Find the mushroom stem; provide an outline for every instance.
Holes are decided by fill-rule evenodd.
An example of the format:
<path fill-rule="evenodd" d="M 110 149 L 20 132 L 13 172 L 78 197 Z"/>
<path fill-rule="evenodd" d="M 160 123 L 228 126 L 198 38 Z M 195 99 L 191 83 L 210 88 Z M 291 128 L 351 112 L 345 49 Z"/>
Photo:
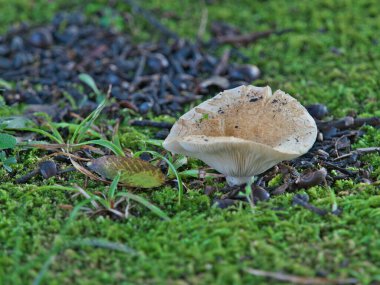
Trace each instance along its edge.
<path fill-rule="evenodd" d="M 229 186 L 237 186 L 245 184 L 250 183 L 252 177 L 236 177 L 228 176 L 227 175 L 226 180 Z"/>

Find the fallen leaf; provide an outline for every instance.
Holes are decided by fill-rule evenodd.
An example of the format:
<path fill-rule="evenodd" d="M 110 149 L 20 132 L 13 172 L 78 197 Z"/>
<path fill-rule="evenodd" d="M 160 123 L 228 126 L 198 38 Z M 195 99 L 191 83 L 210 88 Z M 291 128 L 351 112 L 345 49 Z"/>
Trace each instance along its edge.
<path fill-rule="evenodd" d="M 165 177 L 161 170 L 149 163 L 138 158 L 130 158 L 111 155 L 109 156 L 105 156 L 90 161 L 87 165 L 91 170 L 108 179 L 112 180 L 120 172 L 121 176 L 120 179 L 120 183 L 124 184 L 131 187 L 148 188 L 158 187 L 164 183 Z"/>

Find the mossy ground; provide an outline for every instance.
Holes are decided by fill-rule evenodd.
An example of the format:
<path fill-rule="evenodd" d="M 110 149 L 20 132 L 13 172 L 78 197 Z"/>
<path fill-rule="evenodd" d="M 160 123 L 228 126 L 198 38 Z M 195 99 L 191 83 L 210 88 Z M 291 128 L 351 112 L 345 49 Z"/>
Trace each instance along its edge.
<path fill-rule="evenodd" d="M 362 285 L 380 281 L 380 192 L 378 188 L 347 181 L 339 181 L 333 188 L 342 211 L 340 216 L 320 217 L 304 209 L 290 206 L 292 194 L 275 197 L 268 203 L 259 204 L 252 213 L 250 208 L 223 210 L 212 208 L 209 200 L 199 188 L 187 191 L 182 207 L 177 206 L 177 194 L 174 188 L 166 187 L 143 194 L 173 217 L 169 222 L 163 222 L 143 207 L 138 209 L 141 215 L 122 222 L 102 217 L 92 218 L 81 215 L 68 224 L 69 211 L 59 208 L 61 204 L 75 204 L 80 200 L 70 197 L 72 193 L 55 190 L 39 190 L 38 185 L 52 184 L 69 185 L 74 182 L 83 185 L 83 177 L 77 174 L 67 174 L 66 179 L 42 181 L 35 179 L 24 185 L 14 185 L 14 179 L 34 167 L 40 156 L 38 151 L 18 152 L 15 178 L 9 175 L 1 168 L 0 201 L 0 279 L 3 284 L 28 284 L 33 281 L 51 255 L 55 256 L 42 280 L 43 284 L 275 284 L 278 283 L 250 275 L 243 270 L 250 268 L 283 272 L 304 276 L 325 275 L 330 278 L 355 277 Z M 207 9 L 209 22 L 216 20 L 227 21 L 248 32 L 272 28 L 293 28 L 294 32 L 261 40 L 257 43 L 241 49 L 249 58 L 249 62 L 257 64 L 263 72 L 263 78 L 254 83 L 258 85 L 268 84 L 274 89 L 280 88 L 295 96 L 305 104 L 319 102 L 326 104 L 336 117 L 353 110 L 362 115 L 380 115 L 380 56 L 378 39 L 380 7 L 377 0 L 343 1 L 216 1 L 206 6 L 203 1 L 169 1 L 151 0 L 143 2 L 145 7 L 153 10 L 157 17 L 174 13 L 180 18 L 162 17 L 163 23 L 180 34 L 192 38 L 196 36 L 202 13 Z M 0 28 L 4 31 L 8 24 L 28 19 L 35 23 L 46 21 L 58 10 L 70 5 L 65 1 L 0 1 L 1 11 Z M 102 23 L 111 22 L 143 39 L 149 37 L 151 28 L 137 15 L 126 25 L 117 17 L 109 16 Z M 128 253 L 91 246 L 63 246 L 69 241 L 79 241 L 94 238 L 126 244 L 134 253 Z M 313 187 L 307 191 L 313 204 L 326 208 L 331 207 L 332 201 L 329 188 Z M 370 127 L 365 137 L 356 145 L 361 147 L 379 145 L 380 132 Z M 136 140 L 141 136 L 149 136 L 149 132 L 142 134 L 135 132 L 123 138 L 126 146 L 136 150 L 142 147 Z M 97 1 L 81 6 L 88 14 L 105 8 L 106 2 Z M 375 167 L 375 176 L 379 179 L 380 158 L 376 153 L 366 157 Z M 105 187 L 91 181 L 86 189 L 90 191 Z M 124 4 L 117 4 L 120 11 L 129 11 Z M 9 115 L 9 109 L 3 113 Z"/>

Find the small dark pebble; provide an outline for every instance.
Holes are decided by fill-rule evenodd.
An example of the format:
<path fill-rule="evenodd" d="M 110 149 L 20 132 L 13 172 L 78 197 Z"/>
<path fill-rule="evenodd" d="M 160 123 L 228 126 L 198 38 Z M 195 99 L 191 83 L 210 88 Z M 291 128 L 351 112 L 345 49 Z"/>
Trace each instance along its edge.
<path fill-rule="evenodd" d="M 15 36 L 12 40 L 10 46 L 10 47 L 13 52 L 18 51 L 22 51 L 24 48 L 24 42 L 22 38 L 18 36 Z"/>
<path fill-rule="evenodd" d="M 155 134 L 155 138 L 157 139 L 161 139 L 162 140 L 166 138 L 169 134 L 169 130 L 168 129 L 164 129 L 159 131 Z"/>
<path fill-rule="evenodd" d="M 218 76 L 214 76 L 202 81 L 199 85 L 199 87 L 205 90 L 206 93 L 208 91 L 206 90 L 210 87 L 218 87 L 223 90 L 228 88 L 230 84 L 228 79 L 224 77 Z"/>
<path fill-rule="evenodd" d="M 320 168 L 322 169 L 312 172 L 303 175 L 298 179 L 296 180 L 295 185 L 299 188 L 309 188 L 313 186 L 319 185 L 325 182 L 326 180 L 327 170 L 324 168 Z"/>
<path fill-rule="evenodd" d="M 139 106 L 138 107 L 139 111 L 141 114 L 145 114 L 149 112 L 149 111 L 152 107 L 152 104 L 148 103 L 149 102 L 145 102 L 143 103 Z"/>
<path fill-rule="evenodd" d="M 301 201 L 307 203 L 309 202 L 309 195 L 307 194 L 303 194 L 300 193 L 296 194 L 293 198 L 293 203 L 291 204 L 296 205 Z"/>
<path fill-rule="evenodd" d="M 134 120 L 129 123 L 133 126 L 137 126 L 146 127 L 146 126 L 160 128 L 166 129 L 170 129 L 173 125 L 172 123 L 162 122 L 158 122 L 146 120 Z"/>
<path fill-rule="evenodd" d="M 159 53 L 155 54 L 154 54 L 148 57 L 147 64 L 148 68 L 154 73 L 156 73 L 160 72 L 169 66 L 169 63 L 166 57 L 163 55 Z"/>
<path fill-rule="evenodd" d="M 322 104 L 313 104 L 306 107 L 306 108 L 310 115 L 315 118 L 319 120 L 320 120 L 325 117 L 328 113 L 328 110 L 326 106 Z"/>
<path fill-rule="evenodd" d="M 141 159 L 145 161 L 149 161 L 153 158 L 151 154 L 147 152 L 143 152 L 139 157 Z"/>
<path fill-rule="evenodd" d="M 266 201 L 270 199 L 270 194 L 262 187 L 256 185 L 252 185 L 252 191 L 253 201 L 256 203 L 260 201 Z"/>
<path fill-rule="evenodd" d="M 231 80 L 238 81 L 245 81 L 249 83 L 259 78 L 260 74 L 260 71 L 256 66 L 252 65 L 243 65 L 239 67 L 231 68 L 229 71 L 229 76 Z"/>
<path fill-rule="evenodd" d="M 120 78 L 116 75 L 112 73 L 109 73 L 106 77 L 106 81 L 107 83 L 112 85 L 115 86 L 120 85 Z"/>
<path fill-rule="evenodd" d="M 238 201 L 236 200 L 230 199 L 226 198 L 228 199 L 214 199 L 212 204 L 219 208 L 224 209 L 232 206 L 237 204 Z"/>
<path fill-rule="evenodd" d="M 212 196 L 217 190 L 217 188 L 212 186 L 206 185 L 208 186 L 205 186 L 204 190 L 204 194 L 208 196 Z"/>
<path fill-rule="evenodd" d="M 53 39 L 50 31 L 46 29 L 41 29 L 34 32 L 30 35 L 28 40 L 30 44 L 36 47 L 42 48 L 46 48 L 50 46 L 53 42 Z"/>
<path fill-rule="evenodd" d="M 273 195 L 279 195 L 285 193 L 286 191 L 289 187 L 289 183 L 285 183 L 281 185 L 275 188 L 276 189 L 272 192 L 270 193 Z"/>
<path fill-rule="evenodd" d="M 361 178 L 359 182 L 364 183 L 369 185 L 373 183 L 372 182 L 370 179 L 365 178 Z"/>
<path fill-rule="evenodd" d="M 40 168 L 40 172 L 43 178 L 46 179 L 47 179 L 56 175 L 57 173 L 57 166 L 55 162 L 53 161 L 43 161 L 45 162 L 41 162 L 39 166 Z"/>
<path fill-rule="evenodd" d="M 43 102 L 35 92 L 26 92 L 22 94 L 23 100 L 26 103 L 31 105 L 38 104 L 43 104 Z"/>
<path fill-rule="evenodd" d="M 13 65 L 13 64 L 11 60 L 7 58 L 4 58 L 0 57 L 0 69 L 11 69 Z"/>
<path fill-rule="evenodd" d="M 10 52 L 10 50 L 8 46 L 1 44 L 0 47 L 0 56 L 5 56 L 9 54 Z"/>
<path fill-rule="evenodd" d="M 330 139 L 336 136 L 338 131 L 338 129 L 334 127 L 329 127 L 327 128 L 322 130 L 323 138 L 324 139 Z"/>

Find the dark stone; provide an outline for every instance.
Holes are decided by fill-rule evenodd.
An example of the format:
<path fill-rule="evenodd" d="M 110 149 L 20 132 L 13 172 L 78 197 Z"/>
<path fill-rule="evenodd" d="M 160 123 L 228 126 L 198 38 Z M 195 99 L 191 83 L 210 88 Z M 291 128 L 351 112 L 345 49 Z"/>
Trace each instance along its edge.
<path fill-rule="evenodd" d="M 245 81 L 249 83 L 259 78 L 260 74 L 259 70 L 256 66 L 252 65 L 244 65 L 242 66 L 234 67 L 230 68 L 229 72 L 229 76 L 232 81 Z"/>
<path fill-rule="evenodd" d="M 1 44 L 0 47 L 0 56 L 5 56 L 9 54 L 10 52 L 10 51 L 9 47 L 3 44 Z"/>
<path fill-rule="evenodd" d="M 13 65 L 11 60 L 7 59 L 9 58 L 4 58 L 0 57 L 0 69 L 11 69 Z"/>
<path fill-rule="evenodd" d="M 306 107 L 306 108 L 310 115 L 315 118 L 319 120 L 320 120 L 328 114 L 328 110 L 326 106 L 322 104 L 313 104 Z"/>
<path fill-rule="evenodd" d="M 155 138 L 158 139 L 162 139 L 162 140 L 166 138 L 169 134 L 169 130 L 168 129 L 164 129 L 159 131 L 155 134 Z"/>
<path fill-rule="evenodd" d="M 152 107 L 152 104 L 148 103 L 149 102 L 145 102 L 141 104 L 139 105 L 141 106 L 138 106 L 139 111 L 141 114 L 145 114 L 149 112 L 149 111 Z"/>
<path fill-rule="evenodd" d="M 46 179 L 47 179 L 56 175 L 57 173 L 57 167 L 55 162 L 53 161 L 45 161 L 40 163 L 40 172 L 43 178 Z"/>
<path fill-rule="evenodd" d="M 270 195 L 268 191 L 267 191 L 262 187 L 255 185 L 253 185 L 252 188 L 252 194 L 254 201 L 255 202 L 262 201 L 266 201 L 270 199 Z"/>
<path fill-rule="evenodd" d="M 10 47 L 13 52 L 22 51 L 24 48 L 24 42 L 22 38 L 18 36 L 16 36 L 12 39 Z"/>
<path fill-rule="evenodd" d="M 45 29 L 42 29 L 34 32 L 30 35 L 28 40 L 30 44 L 36 47 L 41 48 L 46 48 L 50 46 L 53 42 L 53 38 L 51 33 L 49 30 Z"/>

